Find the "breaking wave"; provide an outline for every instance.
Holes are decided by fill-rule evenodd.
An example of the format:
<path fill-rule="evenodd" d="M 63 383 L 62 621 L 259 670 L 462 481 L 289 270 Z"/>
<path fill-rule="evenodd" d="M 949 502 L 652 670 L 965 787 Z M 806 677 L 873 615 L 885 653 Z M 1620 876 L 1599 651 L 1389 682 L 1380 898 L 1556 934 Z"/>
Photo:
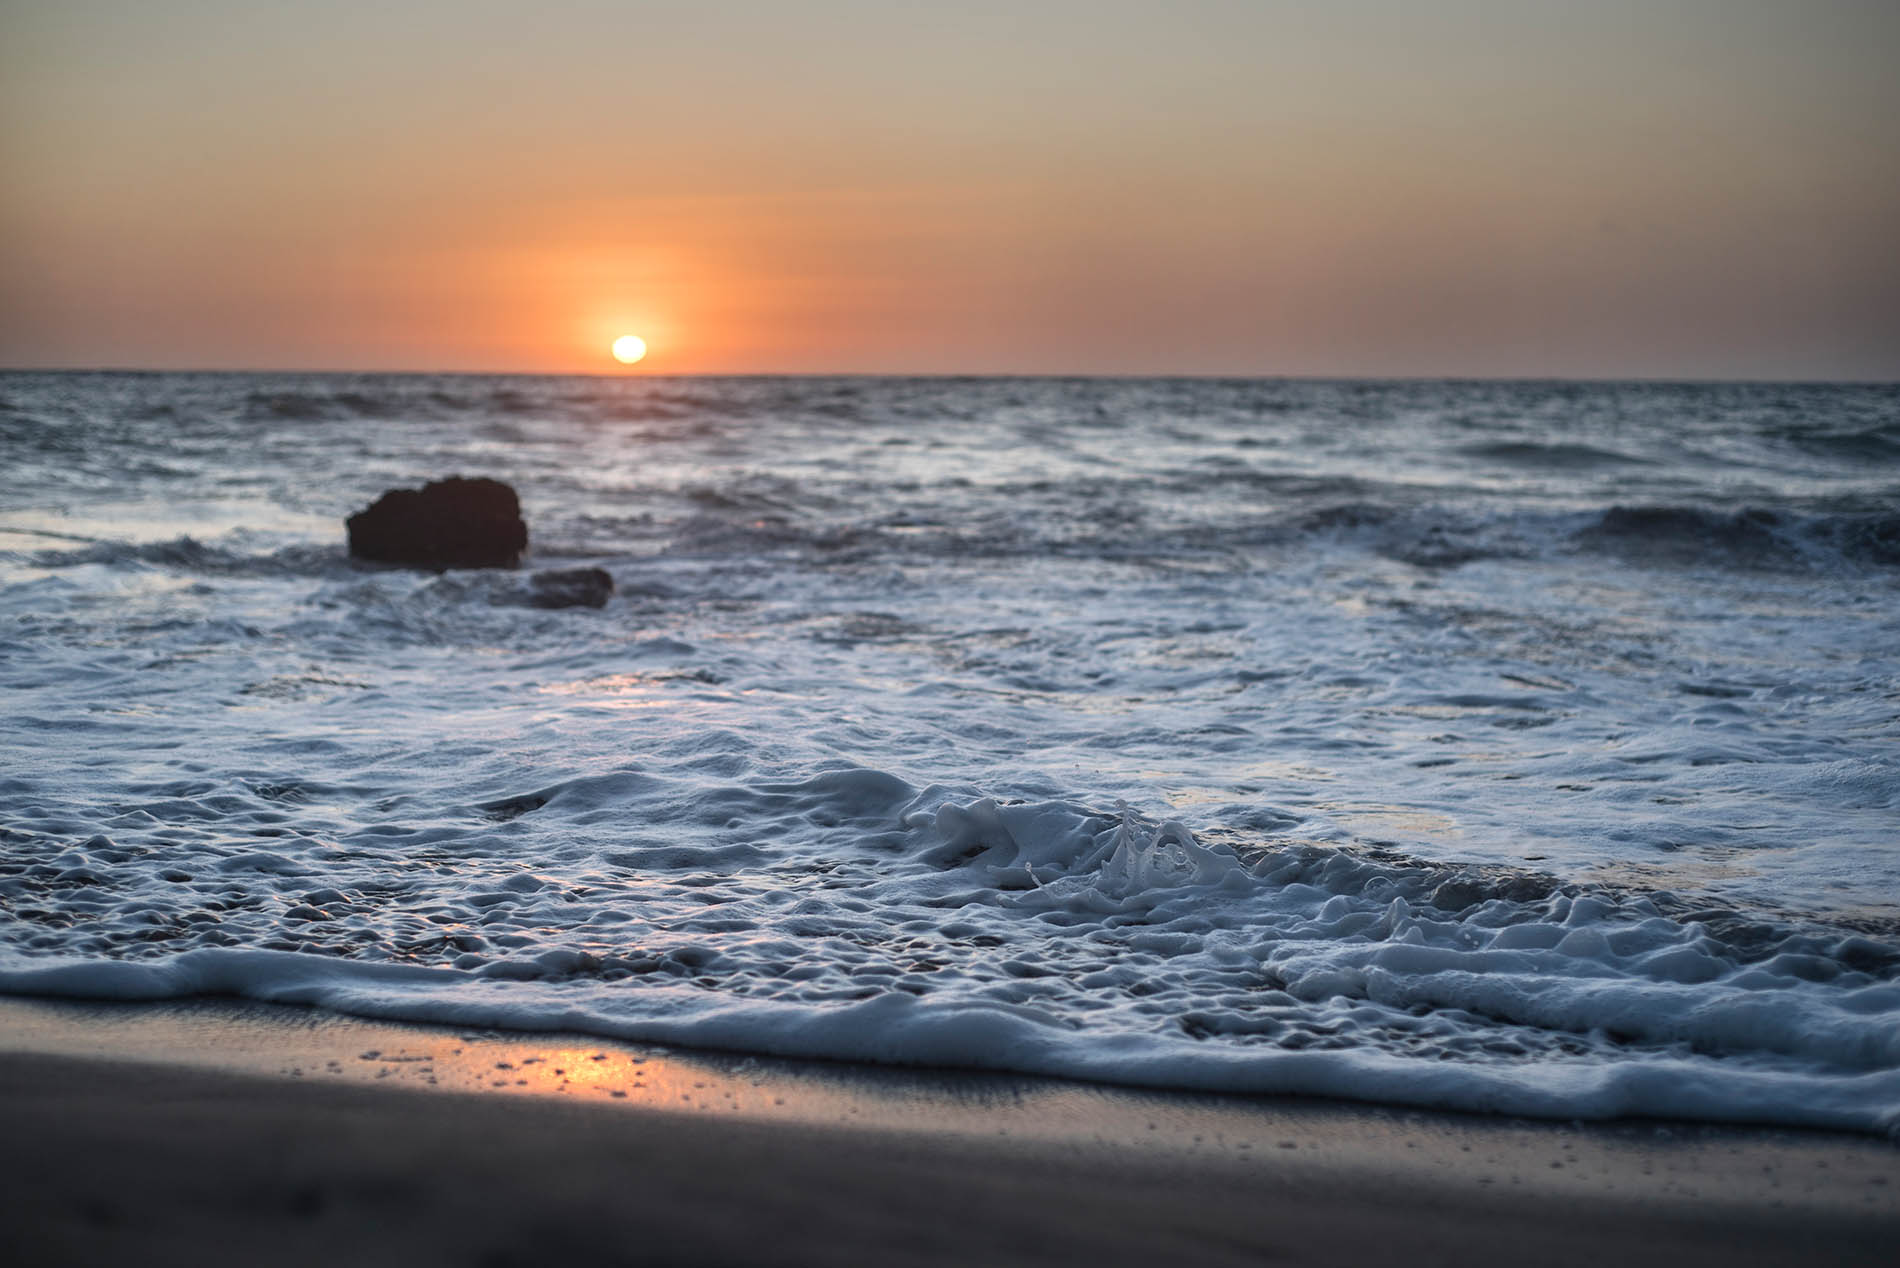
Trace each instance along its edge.
<path fill-rule="evenodd" d="M 1231 1091 L 1320 1094 L 1517 1113 L 1717 1117 L 1892 1132 L 1900 1125 L 1900 942 L 1730 916 L 1753 936 L 1725 935 L 1718 912 L 1670 913 L 1671 895 L 1622 896 L 1515 869 L 1453 868 L 1358 856 L 1350 850 L 1220 835 L 1067 802 L 967 801 L 872 770 L 840 769 L 794 783 L 709 784 L 633 770 L 519 793 L 432 828 L 332 845 L 309 839 L 160 850 L 99 836 L 75 845 L 40 836 L 11 837 L 0 889 L 31 928 L 65 931 L 54 963 L 16 942 L 0 957 L 0 991 L 122 1000 L 225 994 L 387 1017 L 560 1029 L 801 1056 L 981 1067 Z M 622 838 L 577 877 L 528 866 L 527 823 L 555 818 L 574 828 L 606 815 L 675 825 L 648 844 Z M 174 797 L 160 814 L 212 822 L 333 798 L 331 787 Z M 821 867 L 786 843 L 819 835 L 830 841 Z M 740 817 L 755 828 L 743 842 L 711 825 Z"/>

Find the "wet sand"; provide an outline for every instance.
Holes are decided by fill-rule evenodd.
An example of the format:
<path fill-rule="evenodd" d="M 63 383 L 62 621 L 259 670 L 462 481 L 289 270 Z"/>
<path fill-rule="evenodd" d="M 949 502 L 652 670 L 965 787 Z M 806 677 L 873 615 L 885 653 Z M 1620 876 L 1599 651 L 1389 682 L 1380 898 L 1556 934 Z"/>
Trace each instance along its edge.
<path fill-rule="evenodd" d="M 1340 1103 L 1151 1093 L 1040 1079 L 773 1061 L 600 1042 L 584 1037 L 392 1026 L 305 1010 L 234 1004 L 96 1006 L 0 1000 L 0 1213 L 14 1263 L 759 1264 L 985 1264 L 1468 1263 L 1900 1263 L 1900 1146 L 1866 1137 L 1644 1123 L 1589 1126 L 1419 1113 Z"/>

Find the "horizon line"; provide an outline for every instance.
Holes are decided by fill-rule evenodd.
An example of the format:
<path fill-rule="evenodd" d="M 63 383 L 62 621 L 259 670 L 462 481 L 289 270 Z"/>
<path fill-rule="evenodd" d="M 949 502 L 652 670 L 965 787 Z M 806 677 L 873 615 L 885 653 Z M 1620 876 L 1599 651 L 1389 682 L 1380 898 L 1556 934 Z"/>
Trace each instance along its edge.
<path fill-rule="evenodd" d="M 561 378 L 627 381 L 650 380 L 718 380 L 751 379 L 1010 380 L 1327 382 L 1561 384 L 1825 386 L 1900 387 L 1900 377 L 1730 377 L 1695 375 L 1376 373 L 1170 371 L 1151 373 L 1040 371 L 744 371 L 713 372 L 389 369 L 283 369 L 211 367 L 47 366 L 0 366 L 0 374 L 143 375 L 366 377 Z"/>

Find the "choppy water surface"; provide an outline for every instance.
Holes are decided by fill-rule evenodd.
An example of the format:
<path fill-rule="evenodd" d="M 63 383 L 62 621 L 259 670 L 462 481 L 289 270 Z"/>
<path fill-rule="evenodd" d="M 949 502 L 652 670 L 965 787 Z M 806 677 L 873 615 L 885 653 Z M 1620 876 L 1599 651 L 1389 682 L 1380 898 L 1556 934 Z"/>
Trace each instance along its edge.
<path fill-rule="evenodd" d="M 1170 1086 L 1297 1092 L 1578 1117 L 1630 1112 L 1895 1130 L 1900 1097 L 1900 388 L 1154 381 L 512 379 L 467 377 L 0 375 L 0 990 L 110 997 L 235 993 L 392 1017 L 546 1027 L 791 1054 L 999 1067 Z M 423 574 L 352 565 L 340 521 L 384 489 L 453 473 L 504 477 L 521 490 L 536 566 L 602 565 L 620 589 L 603 611 L 533 609 L 520 573 Z"/>

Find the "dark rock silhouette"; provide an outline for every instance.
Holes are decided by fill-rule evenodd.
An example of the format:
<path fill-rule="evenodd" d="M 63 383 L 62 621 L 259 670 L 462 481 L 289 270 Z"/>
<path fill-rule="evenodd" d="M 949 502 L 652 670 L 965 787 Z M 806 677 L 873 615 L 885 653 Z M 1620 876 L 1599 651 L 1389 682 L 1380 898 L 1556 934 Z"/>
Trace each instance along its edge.
<path fill-rule="evenodd" d="M 515 491 L 507 484 L 489 478 L 465 478 L 457 476 L 427 484 L 421 489 L 391 489 L 365 510 L 347 518 L 350 556 L 373 561 L 439 570 L 454 568 L 513 568 L 527 548 L 528 536 Z"/>
<path fill-rule="evenodd" d="M 602 607 L 614 591 L 614 580 L 608 572 L 598 566 L 537 572 L 530 579 L 530 603 L 536 608 Z"/>

